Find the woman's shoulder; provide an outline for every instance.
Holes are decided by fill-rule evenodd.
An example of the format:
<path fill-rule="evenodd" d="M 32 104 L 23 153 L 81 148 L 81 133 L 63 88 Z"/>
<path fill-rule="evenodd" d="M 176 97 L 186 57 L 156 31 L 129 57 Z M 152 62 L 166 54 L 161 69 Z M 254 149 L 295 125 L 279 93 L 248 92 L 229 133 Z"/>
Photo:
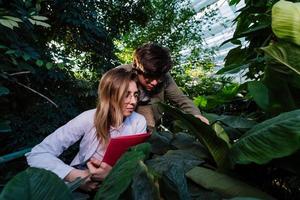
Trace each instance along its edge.
<path fill-rule="evenodd" d="M 142 115 L 136 112 L 132 112 L 132 114 L 128 117 L 132 120 L 137 121 L 141 120 L 145 120 L 145 117 Z"/>
<path fill-rule="evenodd" d="M 78 115 L 75 119 L 76 119 L 77 122 L 79 119 L 80 123 L 83 123 L 87 125 L 88 124 L 93 124 L 94 120 L 94 116 L 96 111 L 96 109 L 90 109 L 92 110 L 87 110 Z"/>
<path fill-rule="evenodd" d="M 146 120 L 144 116 L 136 112 L 133 112 L 128 118 L 125 122 L 127 121 L 127 123 L 134 124 L 139 125 L 137 124 L 141 125 L 146 124 Z"/>

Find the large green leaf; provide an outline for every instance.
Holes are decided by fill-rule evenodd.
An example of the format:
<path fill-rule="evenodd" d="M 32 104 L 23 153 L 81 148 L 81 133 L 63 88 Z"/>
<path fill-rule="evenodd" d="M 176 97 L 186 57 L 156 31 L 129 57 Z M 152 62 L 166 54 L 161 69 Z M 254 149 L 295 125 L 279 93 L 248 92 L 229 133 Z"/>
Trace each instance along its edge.
<path fill-rule="evenodd" d="M 232 145 L 230 156 L 233 163 L 248 164 L 246 163 L 254 162 L 260 164 L 266 163 L 275 158 L 283 157 L 291 154 L 296 151 L 300 148 L 300 110 L 294 110 L 294 111 L 283 113 L 278 116 L 271 119 L 265 121 L 255 126 L 244 134 L 236 143 Z"/>
<path fill-rule="evenodd" d="M 264 199 L 274 199 L 274 198 L 263 192 L 241 181 L 224 174 L 202 167 L 195 167 L 188 172 L 187 171 L 186 176 L 198 184 L 207 189 L 215 191 L 221 194 L 225 197 L 238 197 L 236 196 L 245 197 L 254 197 Z"/>
<path fill-rule="evenodd" d="M 58 199 L 64 200 L 73 199 L 70 191 L 64 182 L 55 174 L 51 172 L 44 169 L 32 168 L 28 168 L 28 169 L 18 174 L 11 180 L 7 184 L 0 195 L 0 199 L 7 200 L 5 199 L 16 200 L 20 199 L 25 200 L 34 200 L 47 199 L 60 200 Z"/>
<path fill-rule="evenodd" d="M 289 68 L 290 69 L 294 71 L 298 74 L 300 75 L 300 47 L 296 45 L 286 41 L 282 42 L 283 41 L 280 41 L 276 43 L 271 43 L 269 46 L 261 48 L 262 50 L 274 59 L 279 62 L 283 64 Z"/>
<path fill-rule="evenodd" d="M 217 121 L 219 121 L 228 126 L 237 129 L 249 129 L 253 127 L 253 126 L 257 124 L 253 119 L 247 118 L 241 116 L 223 115 L 218 115 L 211 113 L 205 113 L 204 116 L 208 118 L 211 123 L 213 123 Z"/>
<path fill-rule="evenodd" d="M 164 199 L 171 200 L 181 199 L 185 200 L 191 198 L 187 188 L 187 184 L 186 179 L 184 174 L 191 169 L 196 166 L 205 162 L 197 156 L 197 152 L 190 150 L 169 150 L 165 155 L 157 157 L 146 162 L 147 166 L 152 169 L 156 172 L 162 177 L 161 182 L 161 192 L 166 195 Z M 168 194 L 172 193 L 172 195 Z"/>
<path fill-rule="evenodd" d="M 160 196 L 158 188 L 156 187 L 155 180 L 154 176 L 150 173 L 147 167 L 142 163 L 140 163 L 142 169 L 140 173 L 136 174 L 133 178 L 131 186 L 132 200 L 159 200 L 160 198 Z"/>
<path fill-rule="evenodd" d="M 151 152 L 155 154 L 163 154 L 167 152 L 171 147 L 170 146 L 171 141 L 173 137 L 172 133 L 164 131 L 165 132 L 161 132 L 153 131 L 151 135 L 151 136 L 148 141 L 151 145 Z"/>
<path fill-rule="evenodd" d="M 256 102 L 258 106 L 264 110 L 267 110 L 270 104 L 269 103 L 269 94 L 268 89 L 262 82 L 258 81 L 250 81 L 252 82 L 248 82 L 248 89 L 250 94 L 253 98 L 255 102 Z"/>
<path fill-rule="evenodd" d="M 210 155 L 208 151 L 195 137 L 190 135 L 186 133 L 179 132 L 179 133 L 174 134 L 174 138 L 172 140 L 171 144 L 179 150 L 186 150 L 186 152 L 191 151 L 193 155 L 197 157 L 199 159 L 207 159 L 211 156 Z"/>
<path fill-rule="evenodd" d="M 198 165 L 204 163 L 204 161 L 203 160 L 198 158 L 197 156 L 197 152 L 193 152 L 188 150 L 169 150 L 165 155 L 154 158 L 146 161 L 147 166 L 151 167 L 152 168 L 157 172 L 161 174 L 164 172 L 168 171 L 172 165 L 175 165 L 183 169 L 184 172 L 186 172 Z"/>
<path fill-rule="evenodd" d="M 141 163 L 148 155 L 150 151 L 150 143 L 142 143 L 132 148 L 121 157 L 108 175 L 103 182 L 100 187 L 93 200 L 117 200 L 123 192 L 127 189 L 136 173 L 138 174 L 142 171 L 142 167 Z"/>
<path fill-rule="evenodd" d="M 160 186 L 163 196 L 166 200 L 191 200 L 191 196 L 188 190 L 186 178 L 182 167 L 175 165 L 171 165 L 169 169 L 170 170 L 165 171 L 162 176 L 162 180 Z"/>
<path fill-rule="evenodd" d="M 183 112 L 173 107 L 160 103 L 160 106 L 167 112 L 172 114 L 172 116 L 182 121 L 191 132 L 192 133 L 206 146 L 212 156 L 218 167 L 222 168 L 226 168 L 229 167 L 229 162 L 228 164 L 227 156 L 229 149 L 229 148 L 226 142 L 219 138 L 211 127 L 201 121 L 197 118 L 190 114 L 183 113 Z"/>

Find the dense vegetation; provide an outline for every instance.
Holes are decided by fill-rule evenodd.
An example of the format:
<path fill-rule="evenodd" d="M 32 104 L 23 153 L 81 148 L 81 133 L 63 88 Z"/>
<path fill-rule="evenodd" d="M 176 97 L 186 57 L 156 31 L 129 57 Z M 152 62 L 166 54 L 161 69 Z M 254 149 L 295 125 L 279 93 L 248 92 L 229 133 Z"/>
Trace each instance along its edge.
<path fill-rule="evenodd" d="M 152 136 L 149 142 L 134 147 L 123 156 L 103 183 L 94 199 L 197 199 L 218 199 L 238 197 L 242 199 L 248 197 L 263 199 L 296 199 L 300 194 L 299 163 L 300 133 L 300 119 L 299 100 L 300 48 L 296 40 L 281 37 L 272 31 L 272 8 L 277 1 L 266 0 L 262 1 L 247 0 L 235 21 L 237 25 L 233 38 L 228 41 L 237 46 L 227 54 L 224 67 L 216 73 L 221 75 L 244 71 L 247 81 L 241 85 L 232 82 L 230 78 L 205 76 L 213 69 L 212 50 L 202 48 L 202 26 L 215 20 L 213 13 L 207 14 L 211 21 L 196 19 L 195 14 L 186 1 L 169 0 L 165 1 L 78 1 L 30 1 L 15 0 L 11 1 L 0 0 L 0 99 L 1 103 L 0 132 L 0 155 L 7 155 L 0 158 L 0 184 L 4 185 L 10 180 L 1 195 L 17 199 L 26 190 L 28 199 L 48 196 L 54 198 L 73 199 L 71 192 L 79 186 L 81 179 L 65 187 L 61 180 L 51 173 L 38 169 L 30 168 L 11 178 L 20 171 L 26 169 L 24 158 L 14 159 L 21 156 L 30 148 L 55 129 L 82 111 L 95 106 L 97 81 L 103 72 L 121 63 L 130 62 L 132 50 L 144 42 L 153 41 L 169 47 L 174 57 L 174 68 L 172 72 L 178 84 L 195 102 L 209 119 L 212 126 L 207 126 L 195 118 L 167 105 L 160 106 L 174 118 L 165 117 L 162 124 Z M 65 161 L 70 159 L 72 150 L 63 155 Z M 10 192 L 22 187 L 19 194 Z M 231 0 L 229 4 L 236 5 L 239 1 Z"/>

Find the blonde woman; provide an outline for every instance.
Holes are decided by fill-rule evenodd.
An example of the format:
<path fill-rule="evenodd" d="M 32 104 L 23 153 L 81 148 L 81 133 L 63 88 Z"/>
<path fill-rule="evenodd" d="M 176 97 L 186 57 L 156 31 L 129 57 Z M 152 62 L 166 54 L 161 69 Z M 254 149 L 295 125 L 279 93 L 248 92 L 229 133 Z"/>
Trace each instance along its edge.
<path fill-rule="evenodd" d="M 103 162 L 101 162 L 110 137 L 111 138 L 120 136 L 137 134 L 146 132 L 146 121 L 144 117 L 134 111 L 138 100 L 138 91 L 136 81 L 136 75 L 121 68 L 115 68 L 105 73 L 100 81 L 98 92 L 98 104 L 96 109 L 86 111 L 76 117 L 63 126 L 59 128 L 47 137 L 39 144 L 34 147 L 30 153 L 26 154 L 28 164 L 33 167 L 43 168 L 52 171 L 64 180 L 69 182 L 74 180 L 78 177 L 85 177 L 92 173 L 91 179 L 86 181 L 81 188 L 87 191 L 90 191 L 97 188 L 97 181 L 103 180 L 111 170 L 111 166 Z M 81 139 L 79 151 L 69 166 L 57 157 L 71 145 Z"/>

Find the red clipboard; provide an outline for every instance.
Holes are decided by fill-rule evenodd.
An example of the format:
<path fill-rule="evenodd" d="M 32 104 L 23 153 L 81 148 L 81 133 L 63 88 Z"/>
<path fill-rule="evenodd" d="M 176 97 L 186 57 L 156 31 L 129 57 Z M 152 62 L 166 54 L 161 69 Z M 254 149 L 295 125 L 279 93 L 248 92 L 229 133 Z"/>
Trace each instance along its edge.
<path fill-rule="evenodd" d="M 122 155 L 125 151 L 126 151 L 131 147 L 144 142 L 145 141 L 149 138 L 151 134 L 149 133 L 140 133 L 142 134 L 137 134 L 133 135 L 116 137 L 117 138 L 111 138 L 109 142 L 108 146 L 105 152 L 102 162 L 104 162 L 110 165 L 111 166 L 113 166 Z"/>

